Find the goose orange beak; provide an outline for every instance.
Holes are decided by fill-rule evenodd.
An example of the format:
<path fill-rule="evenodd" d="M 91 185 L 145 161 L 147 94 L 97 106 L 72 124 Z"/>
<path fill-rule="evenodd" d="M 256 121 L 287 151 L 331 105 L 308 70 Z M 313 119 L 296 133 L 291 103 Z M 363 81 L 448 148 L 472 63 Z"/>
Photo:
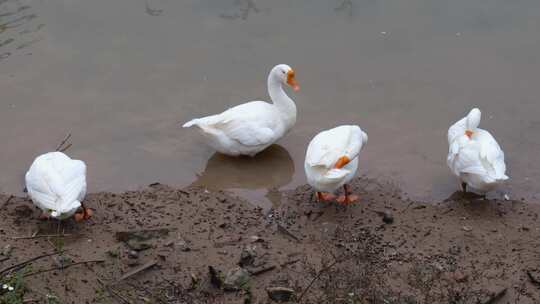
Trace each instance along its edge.
<path fill-rule="evenodd" d="M 295 77 L 295 73 L 292 69 L 288 71 L 287 76 L 287 84 L 291 86 L 294 89 L 292 90 L 298 91 L 300 88 L 297 82 Z"/>
<path fill-rule="evenodd" d="M 466 136 L 470 138 L 468 139 L 471 139 L 473 134 L 473 131 L 469 130 L 466 130 L 465 133 Z"/>
<path fill-rule="evenodd" d="M 347 156 L 343 156 L 339 158 L 335 165 L 335 168 L 340 169 L 346 165 L 350 162 L 350 160 Z"/>

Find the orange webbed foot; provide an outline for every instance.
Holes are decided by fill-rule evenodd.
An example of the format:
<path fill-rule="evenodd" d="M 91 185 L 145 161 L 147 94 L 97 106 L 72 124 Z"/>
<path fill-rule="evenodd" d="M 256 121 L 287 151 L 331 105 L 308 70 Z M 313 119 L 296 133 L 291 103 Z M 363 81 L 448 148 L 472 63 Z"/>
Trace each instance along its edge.
<path fill-rule="evenodd" d="M 337 198 L 337 202 L 340 204 L 344 205 L 348 205 L 358 201 L 359 200 L 359 196 L 358 195 L 350 194 L 348 195 L 341 195 Z"/>
<path fill-rule="evenodd" d="M 320 192 L 316 192 L 317 197 L 318 201 L 331 201 L 335 199 L 335 195 L 334 195 L 330 193 Z"/>
<path fill-rule="evenodd" d="M 93 210 L 92 209 L 83 207 L 83 212 L 79 212 L 74 214 L 74 217 L 75 221 L 80 222 L 90 219 L 93 214 Z"/>

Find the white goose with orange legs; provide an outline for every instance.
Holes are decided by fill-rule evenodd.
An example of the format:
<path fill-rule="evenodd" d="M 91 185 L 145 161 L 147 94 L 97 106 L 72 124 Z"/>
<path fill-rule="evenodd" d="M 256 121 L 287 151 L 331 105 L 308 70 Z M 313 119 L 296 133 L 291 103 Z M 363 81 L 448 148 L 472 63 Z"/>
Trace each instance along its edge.
<path fill-rule="evenodd" d="M 475 108 L 470 111 L 468 115 L 457 122 L 449 128 L 448 133 L 449 152 L 447 159 L 447 163 L 452 172 L 458 177 L 464 192 L 467 192 L 467 186 L 482 194 L 494 189 L 499 184 L 508 179 L 508 176 L 505 174 L 506 168 L 504 157 L 504 153 L 495 139 L 488 131 L 478 128 L 481 118 L 481 113 L 479 109 Z"/>
<path fill-rule="evenodd" d="M 253 101 L 236 106 L 225 111 L 220 114 L 194 119 L 184 124 L 184 128 L 196 126 L 205 138 L 208 144 L 220 153 L 232 156 L 245 155 L 253 156 L 274 143 L 288 132 L 296 122 L 297 110 L 294 101 L 288 97 L 283 88 L 283 84 L 289 84 L 295 91 L 299 90 L 294 71 L 289 65 L 281 64 L 274 67 L 270 72 L 267 80 L 268 92 L 273 103 L 262 101 Z"/>
<path fill-rule="evenodd" d="M 306 154 L 304 167 L 308 182 L 315 189 L 318 200 L 323 201 L 329 201 L 335 198 L 333 192 L 343 186 L 344 188 L 344 194 L 337 198 L 338 203 L 345 204 L 349 204 L 359 199 L 358 196 L 351 194 L 347 184 L 354 176 L 358 167 L 358 156 L 363 146 L 367 143 L 368 137 L 366 133 L 362 131 L 360 127 L 355 125 L 343 125 L 319 133 L 312 139 L 308 147 Z"/>
<path fill-rule="evenodd" d="M 68 218 L 74 215 L 75 220 L 80 221 L 90 218 L 92 214 L 92 210 L 84 207 L 82 203 L 86 194 L 86 167 L 85 163 L 79 160 L 74 160 L 70 158 L 62 152 L 51 152 L 39 156 L 35 159 L 25 176 L 26 186 L 28 193 L 34 204 L 43 211 L 42 217 L 63 220 Z M 77 210 L 82 207 L 82 212 L 77 213 Z"/>

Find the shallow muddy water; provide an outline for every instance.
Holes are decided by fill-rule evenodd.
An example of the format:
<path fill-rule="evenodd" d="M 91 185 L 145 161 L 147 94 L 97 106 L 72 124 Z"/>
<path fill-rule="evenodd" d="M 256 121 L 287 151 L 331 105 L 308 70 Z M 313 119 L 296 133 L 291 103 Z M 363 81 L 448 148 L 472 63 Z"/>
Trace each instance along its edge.
<path fill-rule="evenodd" d="M 387 0 L 221 0 L 139 0 L 80 0 L 58 1 L 0 0 L 0 143 L 0 192 L 21 192 L 24 173 L 36 155 L 54 149 L 67 133 L 72 134 L 71 156 L 88 162 L 90 191 L 133 189 L 157 181 L 177 186 L 200 184 L 215 188 L 231 189 L 264 205 L 279 200 L 279 190 L 292 188 L 304 183 L 303 160 L 307 142 L 320 130 L 344 123 L 358 123 L 369 135 L 369 142 L 361 156 L 359 173 L 395 182 L 411 196 L 426 199 L 441 199 L 450 196 L 458 187 L 446 166 L 446 131 L 450 124 L 466 114 L 471 107 L 478 106 L 483 110 L 482 127 L 492 131 L 505 151 L 510 181 L 496 195 L 508 192 L 512 198 L 540 198 L 540 117 L 540 2 L 533 0 L 504 1 L 434 0 L 393 1 Z M 286 63 L 295 68 L 302 90 L 290 94 L 297 104 L 299 116 L 296 127 L 274 147 L 254 159 L 232 159 L 217 155 L 205 145 L 196 130 L 180 129 L 178 124 L 192 118 L 216 113 L 239 103 L 256 99 L 268 100 L 265 83 L 268 70 L 277 63 Z"/>

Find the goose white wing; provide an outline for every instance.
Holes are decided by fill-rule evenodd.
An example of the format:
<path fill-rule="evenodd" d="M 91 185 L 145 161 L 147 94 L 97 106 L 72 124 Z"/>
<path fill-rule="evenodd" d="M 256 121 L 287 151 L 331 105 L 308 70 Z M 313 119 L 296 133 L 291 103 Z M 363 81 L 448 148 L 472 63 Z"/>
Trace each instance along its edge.
<path fill-rule="evenodd" d="M 367 139 L 367 135 L 357 126 L 350 126 L 340 126 L 320 133 L 313 138 L 308 147 L 306 159 L 306 163 L 311 166 L 323 166 L 327 168 L 333 167 L 340 157 L 345 156 L 352 160 L 357 157 L 363 145 Z"/>
<path fill-rule="evenodd" d="M 483 166 L 481 160 L 479 156 L 480 144 L 474 141 L 470 141 L 460 148 L 459 153 L 454 160 L 453 165 L 453 169 L 457 176 L 462 173 L 466 173 L 482 175 L 486 175 L 488 173 Z"/>
<path fill-rule="evenodd" d="M 233 107 L 220 114 L 192 120 L 183 126 L 188 127 L 192 125 L 198 125 L 204 131 L 213 132 L 220 131 L 231 139 L 235 140 L 244 145 L 249 146 L 253 146 L 269 144 L 277 138 L 274 129 L 278 123 L 276 119 L 275 110 L 273 106 L 266 102 L 262 101 L 254 101 Z"/>
<path fill-rule="evenodd" d="M 324 177 L 327 183 L 333 183 L 338 182 L 345 178 L 351 171 L 341 168 L 343 169 L 332 169 L 325 172 Z"/>
<path fill-rule="evenodd" d="M 26 183 L 29 194 L 38 207 L 44 210 L 55 210 L 62 213 L 76 209 L 86 194 L 86 165 L 81 161 L 71 159 L 61 152 L 53 152 L 39 156 L 32 165 L 26 175 Z"/>
<path fill-rule="evenodd" d="M 77 160 L 72 160 L 68 163 L 66 163 L 64 167 L 62 167 L 60 174 L 63 180 L 64 184 L 63 193 L 62 195 L 64 203 L 69 204 L 75 201 L 82 201 L 86 194 L 86 166 L 83 161 Z M 62 209 L 66 209 L 71 207 L 69 205 L 65 206 L 63 204 Z"/>
<path fill-rule="evenodd" d="M 46 157 L 40 156 L 33 163 L 26 175 L 26 186 L 29 194 L 34 202 L 42 209 L 56 210 L 58 208 L 58 204 L 60 200 L 60 195 L 62 192 L 62 179 L 61 177 Z"/>
<path fill-rule="evenodd" d="M 472 141 L 465 135 L 456 138 L 451 144 L 449 149 L 449 153 L 447 161 L 454 174 L 458 176 L 463 173 L 474 174 L 482 178 L 483 182 L 492 183 L 498 180 L 504 180 L 508 178 L 505 174 L 506 167 L 504 161 L 504 153 L 491 135 L 486 131 L 478 129 Z"/>
<path fill-rule="evenodd" d="M 505 175 L 506 167 L 504 159 L 504 153 L 497 142 L 491 134 L 487 130 L 478 129 L 477 131 L 476 138 L 480 145 L 480 157 L 484 165 L 491 176 L 496 179 L 506 179 L 509 178 Z"/>

